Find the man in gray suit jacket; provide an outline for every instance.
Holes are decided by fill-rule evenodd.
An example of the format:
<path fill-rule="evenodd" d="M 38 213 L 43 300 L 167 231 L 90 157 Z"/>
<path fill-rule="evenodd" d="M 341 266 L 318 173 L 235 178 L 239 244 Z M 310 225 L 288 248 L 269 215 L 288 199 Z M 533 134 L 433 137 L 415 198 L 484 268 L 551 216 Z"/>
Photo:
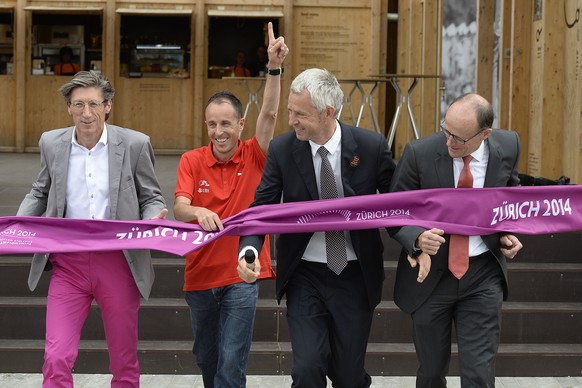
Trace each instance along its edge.
<path fill-rule="evenodd" d="M 417 374 L 417 387 L 445 387 L 451 352 L 452 322 L 456 326 L 461 382 L 462 387 L 495 387 L 495 361 L 500 335 L 502 301 L 507 297 L 507 277 L 506 258 L 513 258 L 523 246 L 514 235 L 499 233 L 487 236 L 450 236 L 435 228 L 428 230 L 414 226 L 390 229 L 390 234 L 403 245 L 397 269 L 394 298 L 397 305 L 412 316 L 415 348 L 420 364 Z M 455 100 L 448 109 L 441 132 L 413 142 L 407 145 L 399 162 L 391 184 L 391 191 L 398 191 L 454 187 L 492 187 L 515 186 L 519 184 L 517 168 L 520 145 L 516 132 L 491 129 L 494 117 L 492 106 L 482 97 L 471 92 Z M 465 267 L 459 272 L 455 265 L 449 267 L 450 256 L 458 250 L 449 248 L 465 238 Z M 463 176 L 472 178 L 472 185 L 464 186 L 458 182 L 466 182 Z"/>
<path fill-rule="evenodd" d="M 39 176 L 20 206 L 17 216 L 39 216 L 68 218 L 129 220 L 164 218 L 167 211 L 155 173 L 153 151 L 147 136 L 138 132 L 105 123 L 112 108 L 114 89 L 102 73 L 81 71 L 60 89 L 76 126 L 44 132 L 39 142 L 41 165 Z M 44 270 L 52 269 L 47 301 L 45 354 L 43 367 L 44 387 L 73 386 L 72 370 L 77 354 L 82 327 L 94 299 L 100 307 L 109 350 L 112 387 L 138 387 L 140 374 L 137 356 L 137 321 L 141 295 L 147 300 L 155 277 L 149 250 L 77 252 L 34 255 L 29 276 L 29 288 L 34 291 Z"/>

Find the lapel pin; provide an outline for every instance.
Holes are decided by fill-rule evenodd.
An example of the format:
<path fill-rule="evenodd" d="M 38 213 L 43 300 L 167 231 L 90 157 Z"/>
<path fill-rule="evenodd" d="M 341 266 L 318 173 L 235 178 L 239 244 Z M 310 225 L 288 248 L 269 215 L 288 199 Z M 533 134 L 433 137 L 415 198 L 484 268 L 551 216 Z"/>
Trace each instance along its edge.
<path fill-rule="evenodd" d="M 359 155 L 355 155 L 350 162 L 350 166 L 355 167 L 357 167 L 359 165 L 360 159 Z"/>

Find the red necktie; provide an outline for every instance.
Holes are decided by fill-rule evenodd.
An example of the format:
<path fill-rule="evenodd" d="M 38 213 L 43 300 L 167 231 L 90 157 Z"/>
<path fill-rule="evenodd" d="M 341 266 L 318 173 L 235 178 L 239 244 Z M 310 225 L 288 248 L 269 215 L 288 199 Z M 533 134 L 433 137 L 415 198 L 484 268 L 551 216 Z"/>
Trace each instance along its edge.
<path fill-rule="evenodd" d="M 449 258 L 449 269 L 453 275 L 459 279 L 467 272 L 469 263 L 469 240 L 468 236 L 458 235 L 450 235 Z M 457 188 L 473 188 L 473 177 L 469 167 L 470 162 L 473 156 L 469 155 L 464 157 L 463 158 L 464 166 L 460 174 Z"/>

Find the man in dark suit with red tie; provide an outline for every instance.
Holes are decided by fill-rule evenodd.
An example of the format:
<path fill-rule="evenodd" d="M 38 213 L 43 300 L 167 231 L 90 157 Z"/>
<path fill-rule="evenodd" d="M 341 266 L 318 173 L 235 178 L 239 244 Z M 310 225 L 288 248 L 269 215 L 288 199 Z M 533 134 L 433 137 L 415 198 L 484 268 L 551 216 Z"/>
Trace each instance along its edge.
<path fill-rule="evenodd" d="M 412 317 L 414 343 L 420 365 L 417 373 L 416 387 L 445 387 L 451 353 L 452 323 L 456 329 L 461 380 L 461 387 L 495 387 L 495 360 L 500 338 L 502 301 L 507 298 L 507 269 L 506 258 L 513 258 L 523 246 L 512 234 L 501 233 L 485 236 L 473 236 L 447 235 L 442 229 L 429 229 L 413 226 L 390 229 L 391 236 L 403 245 L 397 269 L 394 298 L 397 305 Z M 519 185 L 517 166 L 520 148 L 519 139 L 515 132 L 492 129 L 494 114 L 490 103 L 480 95 L 469 93 L 458 98 L 450 105 L 439 133 L 414 141 L 407 145 L 399 162 L 391 184 L 391 191 L 463 187 L 475 188 L 513 186 Z"/>

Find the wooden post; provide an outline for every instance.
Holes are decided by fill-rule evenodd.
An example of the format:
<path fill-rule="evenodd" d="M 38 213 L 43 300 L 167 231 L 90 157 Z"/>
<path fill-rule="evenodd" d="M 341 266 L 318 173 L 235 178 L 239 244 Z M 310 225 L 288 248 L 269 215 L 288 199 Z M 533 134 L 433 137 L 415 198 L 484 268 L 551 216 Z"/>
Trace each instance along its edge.
<path fill-rule="evenodd" d="M 193 118 L 189 129 L 193 135 L 193 142 L 190 146 L 194 148 L 202 146 L 206 137 L 206 127 L 204 121 L 204 106 L 205 104 L 204 91 L 207 63 L 207 51 L 204 43 L 208 41 L 208 17 L 205 11 L 205 6 L 204 1 L 196 1 L 195 14 L 193 18 L 194 24 L 192 30 L 194 34 L 192 38 L 193 45 L 191 49 L 192 54 L 191 69 L 193 76 L 194 83 L 193 87 L 194 97 L 192 100 Z"/>
<path fill-rule="evenodd" d="M 492 100 L 492 73 L 494 46 L 494 37 L 493 28 L 495 20 L 495 2 L 488 0 L 478 0 L 477 9 L 477 55 L 475 67 L 476 88 L 476 92 L 491 102 Z"/>
<path fill-rule="evenodd" d="M 398 7 L 398 55 L 397 74 L 413 74 L 438 75 L 441 71 L 442 5 L 440 1 L 399 0 Z M 411 100 L 416 125 L 420 136 L 425 136 L 436 131 L 440 120 L 440 91 L 441 79 L 427 79 L 419 79 L 419 83 L 414 89 Z M 415 138 L 408 116 L 406 104 L 401 109 L 401 111 L 394 141 L 394 157 L 399 158 L 406 144 Z M 406 94 L 413 80 L 412 78 L 403 78 L 398 81 L 403 94 Z"/>
<path fill-rule="evenodd" d="M 14 60 L 14 71 L 16 87 L 15 91 L 16 109 L 15 120 L 16 142 L 16 152 L 23 152 L 25 147 L 25 119 L 26 113 L 25 109 L 26 103 L 26 76 L 31 70 L 26 57 L 26 43 L 30 38 L 29 32 L 31 27 L 30 18 L 27 18 L 24 9 L 26 2 L 25 0 L 18 0 L 15 12 L 15 25 L 16 25 L 14 42 L 16 48 Z"/>
<path fill-rule="evenodd" d="M 501 32 L 499 48 L 499 65 L 498 70 L 499 74 L 498 93 L 498 127 L 504 129 L 509 129 L 509 103 L 511 68 L 511 60 L 512 52 L 511 47 L 512 25 L 512 2 L 508 1 L 504 1 L 500 7 L 501 13 L 500 19 L 501 21 Z"/>
<path fill-rule="evenodd" d="M 521 153 L 518 167 L 520 171 L 527 172 L 527 167 L 529 144 L 529 122 L 530 84 L 532 44 L 532 33 L 533 29 L 532 24 L 533 6 L 531 0 L 513 0 L 512 5 L 511 18 L 512 22 L 511 37 L 511 48 L 509 89 L 510 93 L 508 106 L 500 105 L 502 111 L 507 107 L 508 113 L 507 129 L 516 131 L 520 137 L 521 145 Z"/>
<path fill-rule="evenodd" d="M 563 8 L 557 7 L 549 0 L 537 3 L 541 8 L 534 8 L 533 35 L 532 37 L 531 82 L 530 131 L 528 153 L 528 174 L 554 179 L 563 174 L 562 165 L 562 154 L 564 119 L 563 113 L 564 97 L 563 90 L 564 76 L 561 68 L 563 56 L 564 43 Z"/>
<path fill-rule="evenodd" d="M 562 170 L 555 175 L 567 175 L 575 182 L 580 182 L 581 177 L 581 140 L 582 132 L 581 128 L 582 102 L 582 30 L 580 16 L 582 1 L 565 1 L 563 24 L 565 28 L 563 57 L 557 58 L 558 62 L 563 59 L 563 70 L 564 84 L 562 100 L 563 130 L 563 140 L 561 145 L 557 145 L 555 152 L 562 163 Z M 559 152 L 561 147 L 564 152 Z"/>

